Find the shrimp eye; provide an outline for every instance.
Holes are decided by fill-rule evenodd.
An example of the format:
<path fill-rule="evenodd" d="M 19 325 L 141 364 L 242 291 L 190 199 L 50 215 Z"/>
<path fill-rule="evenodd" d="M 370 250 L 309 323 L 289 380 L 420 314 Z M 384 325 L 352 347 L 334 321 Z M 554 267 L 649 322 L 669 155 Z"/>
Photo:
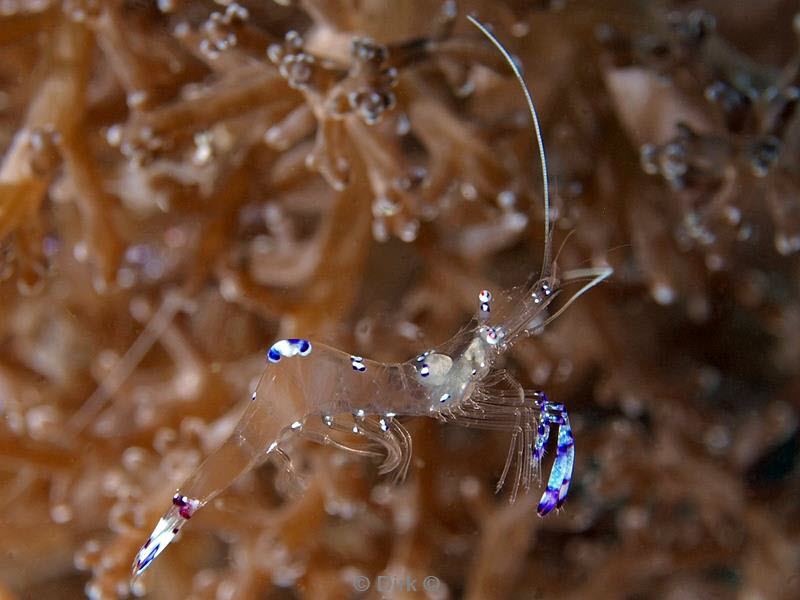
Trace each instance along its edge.
<path fill-rule="evenodd" d="M 506 331 L 501 327 L 483 327 L 480 331 L 481 336 L 485 342 L 491 345 L 496 345 L 505 337 Z"/>

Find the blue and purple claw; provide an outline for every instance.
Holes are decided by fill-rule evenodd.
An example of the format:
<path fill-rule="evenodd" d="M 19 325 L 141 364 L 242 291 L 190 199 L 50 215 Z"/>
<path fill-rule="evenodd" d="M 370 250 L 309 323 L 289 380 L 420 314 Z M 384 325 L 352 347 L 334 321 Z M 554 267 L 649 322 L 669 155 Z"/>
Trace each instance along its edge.
<path fill-rule="evenodd" d="M 574 463 L 574 440 L 568 421 L 563 427 L 566 431 L 565 437 L 568 438 L 567 446 L 564 450 L 565 457 L 564 478 L 560 487 L 558 497 L 556 508 L 560 508 L 566 499 L 568 493 L 572 475 Z"/>
<path fill-rule="evenodd" d="M 560 509 L 565 501 L 569 488 L 571 479 L 566 479 L 562 484 L 559 490 L 557 503 L 555 508 Z"/>
<path fill-rule="evenodd" d="M 533 456 L 534 462 L 537 472 L 540 472 L 541 460 L 544 454 L 544 448 L 548 441 L 550 429 L 549 421 L 545 419 L 542 423 L 539 424 L 533 450 Z"/>
<path fill-rule="evenodd" d="M 558 498 L 558 489 L 551 489 L 548 487 L 541 498 L 537 508 L 537 513 L 542 517 L 549 513 L 557 506 Z"/>
<path fill-rule="evenodd" d="M 561 491 L 565 481 L 567 462 L 567 456 L 560 444 L 553 465 L 546 489 L 541 498 L 538 506 L 537 511 L 540 516 L 544 516 L 562 504 Z M 559 431 L 559 441 L 562 436 L 561 431 Z M 565 490 L 564 496 L 567 495 Z"/>
<path fill-rule="evenodd" d="M 557 444 L 557 452 L 545 490 L 537 507 L 537 511 L 540 516 L 544 516 L 553 510 L 561 507 L 565 501 L 569 490 L 574 464 L 574 439 L 568 417 L 563 406 L 545 403 L 543 409 L 542 423 L 539 425 L 538 434 L 534 449 L 534 460 L 540 460 L 545 445 L 549 436 L 549 424 L 554 423 L 559 425 Z M 549 415 L 546 410 L 558 410 L 561 415 Z"/>

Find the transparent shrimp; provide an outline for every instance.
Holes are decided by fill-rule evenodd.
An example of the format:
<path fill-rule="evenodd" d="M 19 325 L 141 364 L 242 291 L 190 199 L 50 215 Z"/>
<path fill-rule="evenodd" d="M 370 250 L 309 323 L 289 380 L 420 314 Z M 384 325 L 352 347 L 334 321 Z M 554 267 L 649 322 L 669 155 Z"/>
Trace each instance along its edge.
<path fill-rule="evenodd" d="M 411 438 L 395 416 L 427 416 L 467 426 L 511 433 L 511 440 L 506 462 L 497 485 L 498 492 L 511 475 L 511 502 L 538 474 L 552 424 L 558 427 L 557 450 L 549 478 L 537 509 L 542 517 L 565 502 L 574 464 L 574 442 L 566 407 L 549 401 L 543 392 L 526 390 L 507 372 L 496 368 L 501 355 L 522 336 L 551 322 L 581 295 L 613 274 L 610 267 L 579 269 L 559 274 L 551 257 L 551 231 L 547 169 L 539 121 L 527 87 L 513 59 L 495 37 L 473 17 L 467 17 L 499 48 L 523 88 L 535 130 L 544 181 L 545 223 L 545 258 L 541 273 L 530 282 L 494 297 L 489 290 L 479 291 L 477 317 L 454 338 L 403 363 L 379 363 L 301 338 L 277 341 L 267 352 L 268 364 L 247 409 L 229 439 L 199 466 L 173 497 L 172 503 L 136 556 L 132 566 L 133 576 L 139 576 L 175 537 L 191 516 L 244 474 L 269 459 L 278 460 L 289 473 L 293 470 L 290 459 L 280 447 L 292 436 L 298 436 L 365 456 L 383 457 L 380 471 L 404 478 L 411 455 Z M 555 298 L 572 283 L 584 284 L 555 311 L 547 314 Z M 354 433 L 365 442 L 359 445 L 343 440 L 341 432 Z M 346 424 L 336 415 L 350 415 Z"/>

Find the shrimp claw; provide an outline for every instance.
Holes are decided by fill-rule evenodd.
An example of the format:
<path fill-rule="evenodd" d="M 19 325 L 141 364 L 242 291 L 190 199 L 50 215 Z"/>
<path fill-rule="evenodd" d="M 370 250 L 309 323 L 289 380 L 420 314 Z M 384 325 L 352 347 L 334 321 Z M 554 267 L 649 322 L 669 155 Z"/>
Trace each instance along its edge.
<path fill-rule="evenodd" d="M 538 504 L 537 511 L 540 516 L 544 516 L 553 510 L 562 507 L 568 493 L 574 464 L 574 439 L 568 415 L 564 405 L 550 402 L 544 393 L 539 392 L 539 398 L 534 401 L 540 408 L 540 414 L 536 442 L 533 449 L 533 458 L 538 470 L 549 436 L 550 424 L 558 425 L 557 449 L 556 454 L 546 488 Z"/>

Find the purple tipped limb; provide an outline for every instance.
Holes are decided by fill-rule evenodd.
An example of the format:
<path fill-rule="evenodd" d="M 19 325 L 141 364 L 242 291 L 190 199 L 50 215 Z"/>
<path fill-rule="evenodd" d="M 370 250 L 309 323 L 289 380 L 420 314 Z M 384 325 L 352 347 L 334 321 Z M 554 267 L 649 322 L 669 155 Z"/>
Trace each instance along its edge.
<path fill-rule="evenodd" d="M 160 548 L 160 544 L 154 544 L 147 555 L 143 557 L 138 557 L 132 568 L 132 572 L 134 575 L 138 575 L 146 569 L 155 558 L 159 552 Z M 142 550 L 147 549 L 150 544 L 151 540 L 147 540 L 149 541 L 143 546 Z"/>
<path fill-rule="evenodd" d="M 537 508 L 537 513 L 543 517 L 556 508 L 558 499 L 558 490 L 548 488 L 543 494 Z"/>
<path fill-rule="evenodd" d="M 182 527 L 200 506 L 200 501 L 177 493 L 173 498 L 171 507 L 159 520 L 153 531 L 135 557 L 131 569 L 133 577 L 137 577 L 145 571 L 160 553 L 164 551 L 177 535 Z"/>
<path fill-rule="evenodd" d="M 557 452 L 545 490 L 537 507 L 537 511 L 540 516 L 544 516 L 553 510 L 561 507 L 565 501 L 569 490 L 574 464 L 574 439 L 566 410 L 562 404 L 550 403 L 542 393 L 542 400 L 533 400 L 542 412 L 533 451 L 533 459 L 538 466 L 544 453 L 544 448 L 549 438 L 549 430 L 550 424 L 558 425 Z M 557 414 L 551 414 L 550 411 L 557 411 Z"/>
<path fill-rule="evenodd" d="M 568 420 L 562 428 L 562 430 L 566 430 L 565 435 L 567 439 L 567 445 L 563 448 L 564 460 L 564 478 L 560 486 L 556 508 L 561 508 L 566 499 L 569 490 L 574 464 L 574 440 Z M 561 446 L 558 453 L 562 452 Z"/>

